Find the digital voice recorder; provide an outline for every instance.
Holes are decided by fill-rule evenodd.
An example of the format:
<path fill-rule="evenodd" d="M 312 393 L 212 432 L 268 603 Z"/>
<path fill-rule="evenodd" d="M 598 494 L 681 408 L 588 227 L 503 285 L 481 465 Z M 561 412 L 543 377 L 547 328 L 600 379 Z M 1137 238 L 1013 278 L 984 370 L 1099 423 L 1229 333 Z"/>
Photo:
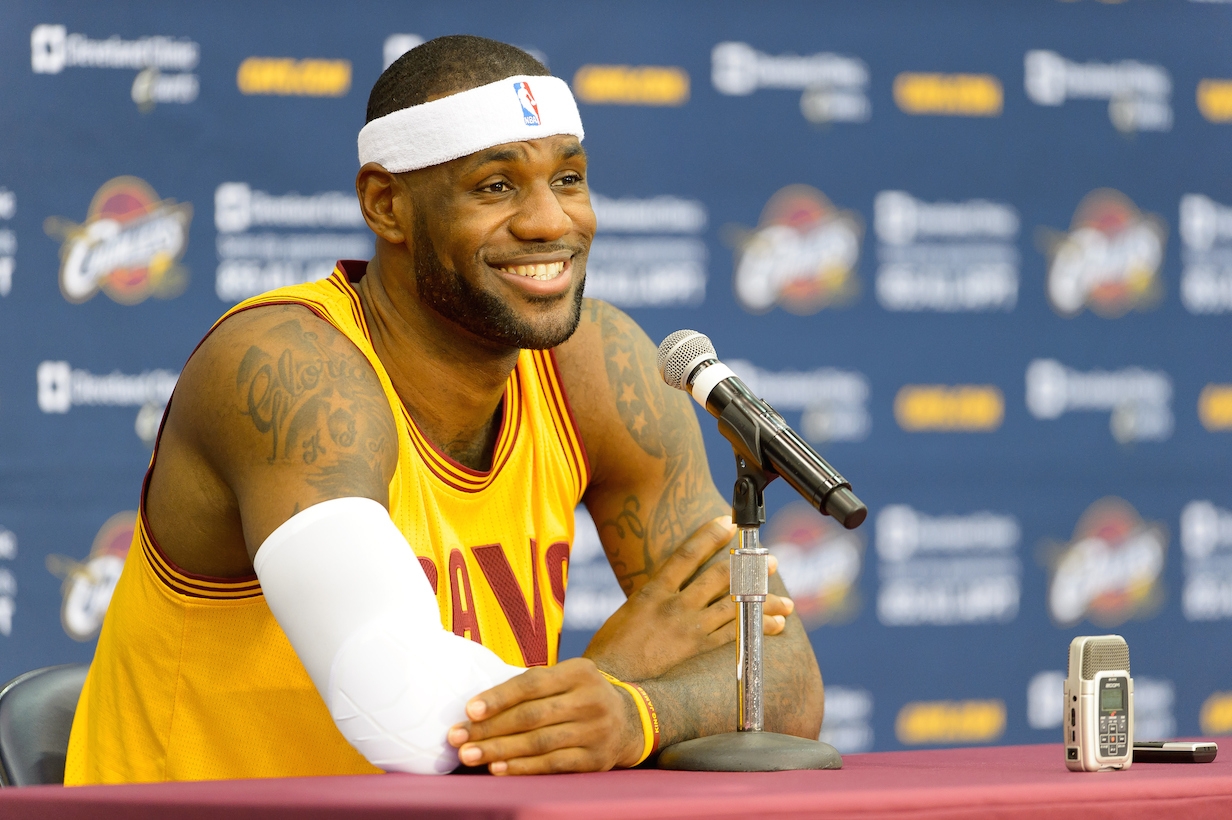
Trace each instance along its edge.
<path fill-rule="evenodd" d="M 1064 687 L 1064 710 L 1063 725 L 1067 768 L 1073 771 L 1100 771 L 1129 768 L 1133 761 L 1133 681 L 1130 675 L 1129 649 L 1125 641 L 1120 635 L 1078 636 L 1070 643 L 1067 675 Z"/>

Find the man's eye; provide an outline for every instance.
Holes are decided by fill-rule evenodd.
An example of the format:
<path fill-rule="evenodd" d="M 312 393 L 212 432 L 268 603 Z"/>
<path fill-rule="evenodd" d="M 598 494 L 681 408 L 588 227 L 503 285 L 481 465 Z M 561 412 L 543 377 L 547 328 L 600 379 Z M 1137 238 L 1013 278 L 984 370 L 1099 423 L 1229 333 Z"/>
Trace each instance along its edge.
<path fill-rule="evenodd" d="M 486 186 L 481 190 L 494 193 L 501 193 L 508 192 L 511 188 L 510 183 L 503 181 L 497 181 Z"/>
<path fill-rule="evenodd" d="M 574 173 L 570 173 L 563 176 L 557 180 L 557 183 L 561 185 L 574 185 L 579 184 L 582 180 L 581 175 Z"/>

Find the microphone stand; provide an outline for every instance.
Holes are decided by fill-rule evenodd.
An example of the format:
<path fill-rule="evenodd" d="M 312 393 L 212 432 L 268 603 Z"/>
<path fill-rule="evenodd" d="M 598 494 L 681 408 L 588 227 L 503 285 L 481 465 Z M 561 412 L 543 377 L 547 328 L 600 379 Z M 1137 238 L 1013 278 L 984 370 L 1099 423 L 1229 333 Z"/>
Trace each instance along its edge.
<path fill-rule="evenodd" d="M 737 478 L 733 492 L 732 516 L 738 530 L 738 546 L 730 550 L 730 594 L 738 609 L 737 650 L 737 731 L 697 738 L 672 745 L 662 751 L 658 759 L 658 768 L 697 771 L 737 771 L 754 772 L 842 768 L 842 758 L 834 747 L 821 741 L 764 731 L 763 692 L 763 608 L 768 589 L 768 551 L 759 543 L 759 528 L 765 521 L 763 488 L 776 476 L 765 472 L 736 452 Z"/>

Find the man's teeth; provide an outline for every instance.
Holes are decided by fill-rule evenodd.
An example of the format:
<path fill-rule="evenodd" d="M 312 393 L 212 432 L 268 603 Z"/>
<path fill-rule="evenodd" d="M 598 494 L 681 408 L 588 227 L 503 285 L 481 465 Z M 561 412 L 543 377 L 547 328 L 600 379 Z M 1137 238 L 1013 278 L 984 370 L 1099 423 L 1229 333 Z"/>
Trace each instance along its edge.
<path fill-rule="evenodd" d="M 556 278 L 563 270 L 565 266 L 564 261 L 550 263 L 512 266 L 501 266 L 501 270 L 517 275 L 540 280 L 548 280 Z"/>

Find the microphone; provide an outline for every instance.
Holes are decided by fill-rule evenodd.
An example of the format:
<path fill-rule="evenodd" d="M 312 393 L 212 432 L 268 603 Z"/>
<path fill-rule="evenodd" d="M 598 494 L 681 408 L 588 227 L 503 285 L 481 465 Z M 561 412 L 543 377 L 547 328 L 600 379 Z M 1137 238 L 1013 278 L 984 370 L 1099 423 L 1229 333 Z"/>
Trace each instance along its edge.
<path fill-rule="evenodd" d="M 768 474 L 781 476 L 818 511 L 832 516 L 848 529 L 857 528 L 867 517 L 867 508 L 852 492 L 851 485 L 800 437 L 769 404 L 754 395 L 730 368 L 718 361 L 715 349 L 707 336 L 692 330 L 679 330 L 668 336 L 658 347 L 657 364 L 660 375 L 669 386 L 689 392 L 699 404 L 719 420 L 719 431 L 731 442 L 737 453 Z"/>

